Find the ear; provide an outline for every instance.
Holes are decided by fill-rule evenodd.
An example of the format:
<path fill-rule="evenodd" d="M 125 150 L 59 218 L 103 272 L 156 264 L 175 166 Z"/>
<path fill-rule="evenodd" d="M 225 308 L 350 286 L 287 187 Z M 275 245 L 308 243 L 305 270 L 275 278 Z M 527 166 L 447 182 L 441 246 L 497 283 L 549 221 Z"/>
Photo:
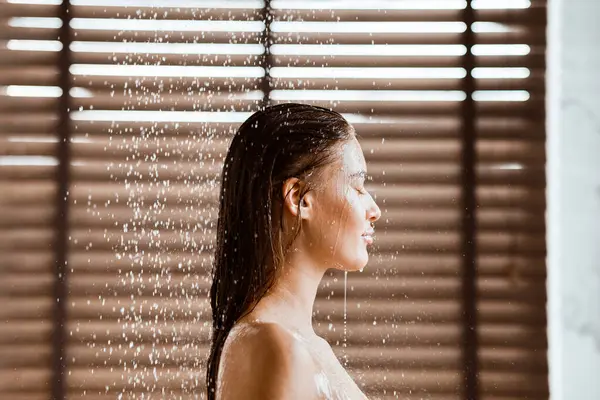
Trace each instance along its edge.
<path fill-rule="evenodd" d="M 283 200 L 284 208 L 286 209 L 296 218 L 300 213 L 303 219 L 309 216 L 312 202 L 312 198 L 310 193 L 306 193 L 301 203 L 300 200 L 300 193 L 307 183 L 295 177 L 287 179 L 283 184 L 282 193 L 284 201 Z"/>

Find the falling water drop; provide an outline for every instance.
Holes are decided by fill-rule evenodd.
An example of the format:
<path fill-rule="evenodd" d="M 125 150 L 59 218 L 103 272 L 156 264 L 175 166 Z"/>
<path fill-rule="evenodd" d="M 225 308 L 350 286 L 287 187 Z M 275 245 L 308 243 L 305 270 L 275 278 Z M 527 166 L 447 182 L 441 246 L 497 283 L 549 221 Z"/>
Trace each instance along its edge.
<path fill-rule="evenodd" d="M 347 366 L 347 355 L 346 351 L 347 343 L 347 280 L 348 272 L 344 270 L 344 309 L 343 320 L 344 324 L 343 335 L 343 354 L 344 366 Z"/>

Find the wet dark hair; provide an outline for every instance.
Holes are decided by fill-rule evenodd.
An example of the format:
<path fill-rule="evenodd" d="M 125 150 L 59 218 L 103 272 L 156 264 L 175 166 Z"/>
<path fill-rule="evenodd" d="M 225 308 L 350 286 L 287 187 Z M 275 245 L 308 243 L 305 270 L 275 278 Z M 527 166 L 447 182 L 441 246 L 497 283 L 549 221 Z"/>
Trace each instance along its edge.
<path fill-rule="evenodd" d="M 340 158 L 335 151 L 337 146 L 353 137 L 354 131 L 351 125 L 337 112 L 325 108 L 301 104 L 287 103 L 266 108 L 253 114 L 240 127 L 234 136 L 225 159 L 221 179 L 220 203 L 210 296 L 212 315 L 212 341 L 207 368 L 206 379 L 208 400 L 215 400 L 217 374 L 223 346 L 231 329 L 240 318 L 252 311 L 258 302 L 275 283 L 286 252 L 301 230 L 300 215 L 296 219 L 293 238 L 284 244 L 283 225 L 283 184 L 288 178 L 295 177 L 305 183 L 300 188 L 300 201 L 310 190 L 315 190 L 324 167 Z"/>

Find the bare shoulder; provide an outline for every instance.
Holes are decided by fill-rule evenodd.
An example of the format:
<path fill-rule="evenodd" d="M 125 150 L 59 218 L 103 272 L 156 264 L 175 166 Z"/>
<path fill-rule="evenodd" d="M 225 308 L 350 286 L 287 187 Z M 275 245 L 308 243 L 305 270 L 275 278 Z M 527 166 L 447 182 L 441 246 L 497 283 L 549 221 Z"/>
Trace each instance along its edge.
<path fill-rule="evenodd" d="M 224 347 L 221 359 L 218 383 L 218 400 L 257 399 L 288 400 L 317 398 L 317 389 L 314 379 L 315 367 L 313 359 L 305 345 L 296 339 L 292 333 L 280 325 L 273 323 L 261 323 L 259 324 L 250 324 L 234 328 Z"/>

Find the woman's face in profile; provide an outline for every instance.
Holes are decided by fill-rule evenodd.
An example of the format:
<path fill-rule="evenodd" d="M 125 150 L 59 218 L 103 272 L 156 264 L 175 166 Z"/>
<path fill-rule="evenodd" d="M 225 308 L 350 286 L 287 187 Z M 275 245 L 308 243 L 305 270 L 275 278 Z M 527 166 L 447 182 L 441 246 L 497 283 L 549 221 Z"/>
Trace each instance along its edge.
<path fill-rule="evenodd" d="M 357 138 L 353 138 L 341 145 L 339 161 L 334 162 L 324 174 L 327 178 L 317 200 L 314 218 L 310 220 L 309 239 L 313 248 L 319 252 L 319 256 L 327 262 L 327 267 L 351 271 L 362 269 L 368 263 L 368 255 L 367 248 L 371 243 L 369 238 L 365 238 L 364 234 L 373 229 L 372 225 L 381 215 L 381 211 L 371 196 L 366 190 L 365 183 L 367 169 L 365 159 Z"/>

